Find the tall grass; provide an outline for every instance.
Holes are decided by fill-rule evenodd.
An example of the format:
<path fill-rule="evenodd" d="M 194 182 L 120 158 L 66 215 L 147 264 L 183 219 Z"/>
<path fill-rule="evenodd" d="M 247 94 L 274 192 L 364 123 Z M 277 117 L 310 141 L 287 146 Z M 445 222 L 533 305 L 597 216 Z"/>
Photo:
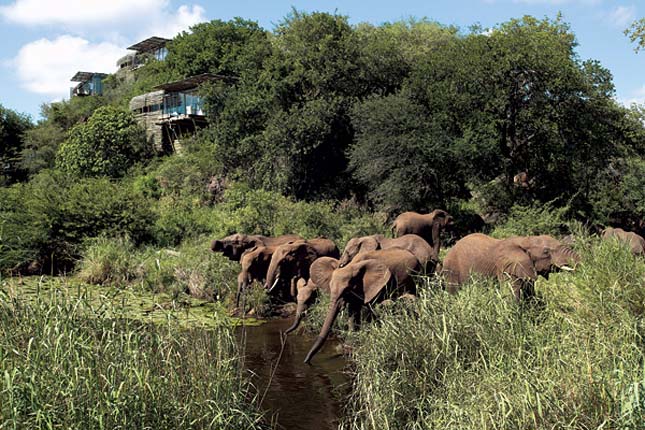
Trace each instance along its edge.
<path fill-rule="evenodd" d="M 382 311 L 380 320 L 360 333 L 354 356 L 356 368 L 351 410 L 341 428 L 348 429 L 574 429 L 645 428 L 645 404 L 643 400 L 645 351 L 643 310 L 645 305 L 645 262 L 634 258 L 625 248 L 613 243 L 600 243 L 584 237 L 578 245 L 584 261 L 575 274 L 559 273 L 536 283 L 540 303 L 519 306 L 513 301 L 508 288 L 497 286 L 495 282 L 473 281 L 454 296 L 439 290 L 422 292 L 416 303 L 401 303 Z"/>
<path fill-rule="evenodd" d="M 0 428 L 23 429 L 130 429 L 198 429 L 202 428 L 251 429 L 260 428 L 261 415 L 254 405 L 250 386 L 241 374 L 239 356 L 230 324 L 223 320 L 211 330 L 181 329 L 170 320 L 164 324 L 147 324 L 139 321 L 115 317 L 119 309 L 111 309 L 109 303 L 99 304 L 51 292 L 45 300 L 24 301 L 9 297 L 0 291 Z"/>

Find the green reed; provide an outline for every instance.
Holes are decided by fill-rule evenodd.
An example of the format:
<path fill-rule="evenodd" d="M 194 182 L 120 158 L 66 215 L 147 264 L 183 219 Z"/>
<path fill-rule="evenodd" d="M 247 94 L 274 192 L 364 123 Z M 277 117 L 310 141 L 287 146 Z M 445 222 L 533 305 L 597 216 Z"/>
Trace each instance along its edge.
<path fill-rule="evenodd" d="M 380 318 L 360 333 L 353 356 L 355 363 L 354 393 L 343 429 L 645 429 L 645 319 L 645 261 L 634 257 L 624 248 L 615 243 L 603 243 L 584 237 L 578 247 L 584 261 L 575 273 L 558 273 L 537 282 L 538 301 L 531 304 L 517 305 L 512 299 L 509 288 L 493 282 L 474 280 L 456 295 L 449 295 L 431 283 L 424 285 L 417 301 L 379 309 Z"/>
<path fill-rule="evenodd" d="M 262 420 L 252 388 L 241 371 L 239 355 L 230 321 L 223 318 L 208 328 L 182 328 L 171 318 L 161 323 L 151 323 L 119 316 L 119 305 L 110 301 L 88 300 L 81 296 L 75 298 L 54 289 L 42 293 L 34 299 L 15 298 L 0 289 L 0 429 L 203 429 L 253 429 L 262 427 Z"/>

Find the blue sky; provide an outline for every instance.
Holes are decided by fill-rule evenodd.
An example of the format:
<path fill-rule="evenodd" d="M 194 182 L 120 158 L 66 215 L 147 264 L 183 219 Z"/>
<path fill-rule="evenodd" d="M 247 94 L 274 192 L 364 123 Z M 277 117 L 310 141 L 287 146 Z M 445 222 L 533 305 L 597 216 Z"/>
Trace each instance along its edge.
<path fill-rule="evenodd" d="M 0 104 L 38 118 L 41 104 L 67 97 L 70 85 L 69 78 L 78 70 L 114 72 L 116 60 L 126 53 L 126 46 L 152 35 L 170 37 L 198 22 L 213 19 L 227 20 L 237 16 L 258 21 L 263 27 L 271 29 L 294 7 L 300 10 L 337 12 L 349 16 L 351 23 L 370 22 L 375 24 L 413 17 L 426 17 L 445 24 L 451 24 L 465 29 L 476 23 L 488 28 L 512 18 L 528 14 L 538 17 L 554 17 L 560 11 L 578 38 L 578 54 L 583 59 L 597 59 L 613 73 L 618 99 L 621 103 L 645 102 L 645 51 L 637 54 L 623 31 L 635 18 L 645 17 L 645 0 L 399 0 L 357 1 L 249 0 L 225 1 L 154 0 L 0 0 Z"/>

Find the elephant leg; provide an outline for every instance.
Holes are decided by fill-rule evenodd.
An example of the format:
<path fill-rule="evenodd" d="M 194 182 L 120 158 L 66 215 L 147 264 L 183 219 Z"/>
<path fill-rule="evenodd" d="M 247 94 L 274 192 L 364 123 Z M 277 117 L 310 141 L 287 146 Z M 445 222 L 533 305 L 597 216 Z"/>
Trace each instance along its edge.
<path fill-rule="evenodd" d="M 529 279 L 514 279 L 511 283 L 511 288 L 516 301 L 519 303 L 523 300 L 528 300 L 532 298 L 535 294 L 534 281 Z"/>
<path fill-rule="evenodd" d="M 360 329 L 361 323 L 361 315 L 362 305 L 360 302 L 352 300 L 348 303 L 349 323 L 349 327 L 350 331 L 356 331 Z"/>
<path fill-rule="evenodd" d="M 242 272 L 238 275 L 237 280 L 238 284 L 237 287 L 236 298 L 235 307 L 239 307 L 240 298 L 242 293 L 245 288 L 246 284 L 246 280 L 247 276 L 244 272 Z"/>

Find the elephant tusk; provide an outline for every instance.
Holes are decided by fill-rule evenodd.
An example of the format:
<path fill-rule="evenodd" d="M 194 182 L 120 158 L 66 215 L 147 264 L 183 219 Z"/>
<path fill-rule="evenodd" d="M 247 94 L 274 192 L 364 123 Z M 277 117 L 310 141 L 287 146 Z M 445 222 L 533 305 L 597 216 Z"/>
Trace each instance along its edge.
<path fill-rule="evenodd" d="M 272 285 L 268 290 L 269 293 L 273 291 L 273 290 L 277 285 L 280 279 L 278 276 Z"/>
<path fill-rule="evenodd" d="M 562 269 L 562 270 L 571 272 L 575 271 L 575 269 L 569 266 L 565 265 L 561 266 L 560 269 Z"/>

